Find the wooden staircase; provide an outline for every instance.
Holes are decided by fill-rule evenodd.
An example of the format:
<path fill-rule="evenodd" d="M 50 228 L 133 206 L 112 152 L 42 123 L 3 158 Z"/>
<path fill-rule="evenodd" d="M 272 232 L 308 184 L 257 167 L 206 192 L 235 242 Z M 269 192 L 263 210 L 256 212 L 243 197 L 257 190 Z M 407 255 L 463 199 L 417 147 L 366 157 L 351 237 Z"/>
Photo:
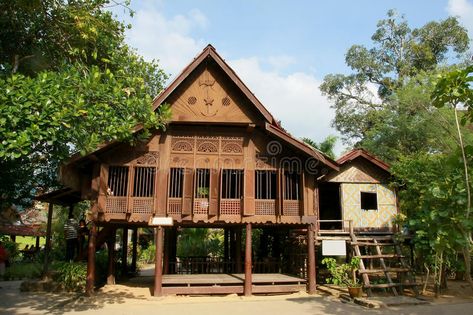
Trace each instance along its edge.
<path fill-rule="evenodd" d="M 405 287 L 411 287 L 417 296 L 418 292 L 414 274 L 406 259 L 402 254 L 401 245 L 394 237 L 394 235 L 385 235 L 381 236 L 373 235 L 360 235 L 350 232 L 350 244 L 354 253 L 354 257 L 360 258 L 359 274 L 361 275 L 366 292 L 369 297 L 373 295 L 372 289 L 390 289 L 395 296 L 403 293 Z M 376 283 L 369 277 L 375 277 L 383 283 Z"/>

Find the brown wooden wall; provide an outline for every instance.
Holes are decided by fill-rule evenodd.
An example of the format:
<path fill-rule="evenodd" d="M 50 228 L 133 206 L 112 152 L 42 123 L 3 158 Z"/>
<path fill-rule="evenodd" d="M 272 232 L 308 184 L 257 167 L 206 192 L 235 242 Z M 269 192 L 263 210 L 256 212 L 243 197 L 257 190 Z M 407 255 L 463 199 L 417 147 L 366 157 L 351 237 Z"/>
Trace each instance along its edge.
<path fill-rule="evenodd" d="M 117 220 L 123 222 L 137 222 L 145 224 L 151 216 L 170 216 L 179 222 L 198 223 L 239 223 L 243 222 L 262 223 L 286 223 L 301 224 L 315 221 L 317 197 L 314 193 L 316 180 L 314 175 L 304 169 L 305 158 L 290 150 L 282 143 L 257 130 L 244 127 L 216 127 L 188 125 L 177 126 L 173 125 L 165 133 L 157 134 L 146 143 L 133 147 L 125 144 L 117 146 L 98 155 L 98 159 L 91 168 L 90 176 L 83 176 L 82 193 L 95 199 L 95 195 L 91 191 L 98 191 L 95 210 L 100 221 Z M 274 199 L 257 199 L 255 195 L 255 170 L 262 171 L 270 171 L 277 175 Z M 236 187 L 241 187 L 241 198 L 222 198 L 223 177 L 237 181 Z M 178 199 L 170 197 L 171 167 L 183 170 L 182 181 L 175 190 L 182 191 Z M 196 185 L 201 185 L 197 181 L 205 177 L 209 182 L 209 190 L 206 198 L 199 198 L 196 194 Z M 154 190 L 151 197 L 145 187 L 136 180 L 137 176 L 146 180 L 153 180 Z M 289 186 L 285 184 L 288 179 L 288 171 L 297 173 Z M 198 169 L 208 169 L 210 174 L 203 176 L 197 175 Z M 110 182 L 112 177 L 123 181 L 126 175 L 127 180 L 121 184 Z M 225 170 L 241 171 L 243 175 L 227 175 L 239 173 Z M 126 183 L 126 195 L 121 192 Z M 285 200 L 288 196 L 299 200 Z M 118 191 L 111 191 L 110 184 Z"/>

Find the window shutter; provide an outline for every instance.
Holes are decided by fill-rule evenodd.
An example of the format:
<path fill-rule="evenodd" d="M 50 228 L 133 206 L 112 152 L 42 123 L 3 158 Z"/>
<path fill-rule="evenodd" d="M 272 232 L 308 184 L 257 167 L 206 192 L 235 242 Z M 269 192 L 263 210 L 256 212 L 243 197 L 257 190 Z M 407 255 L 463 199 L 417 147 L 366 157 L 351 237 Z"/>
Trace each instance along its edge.
<path fill-rule="evenodd" d="M 184 186 L 183 195 L 182 214 L 184 215 L 188 215 L 192 214 L 193 202 L 193 190 L 194 184 L 193 173 L 193 169 L 187 168 L 183 171 L 185 172 L 184 177 Z"/>
<path fill-rule="evenodd" d="M 210 172 L 210 180 L 209 199 L 210 197 L 209 204 L 209 215 L 214 216 L 218 215 L 219 201 L 219 171 L 216 169 L 211 169 Z"/>
<path fill-rule="evenodd" d="M 243 215 L 247 216 L 254 215 L 255 215 L 255 180 L 254 175 L 255 177 L 255 172 L 256 171 L 252 170 L 245 169 L 244 174 L 244 191 L 243 198 L 244 196 L 243 208 Z"/>

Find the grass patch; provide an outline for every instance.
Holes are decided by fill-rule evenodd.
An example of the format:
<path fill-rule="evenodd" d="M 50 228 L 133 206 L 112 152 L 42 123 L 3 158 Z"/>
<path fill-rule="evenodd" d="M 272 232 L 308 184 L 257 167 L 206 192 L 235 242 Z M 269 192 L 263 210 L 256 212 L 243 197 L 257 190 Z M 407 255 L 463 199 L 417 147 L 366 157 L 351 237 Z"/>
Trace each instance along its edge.
<path fill-rule="evenodd" d="M 21 251 L 27 245 L 31 246 L 32 245 L 36 245 L 36 237 L 30 236 L 16 236 L 15 241 L 18 245 L 18 247 Z M 40 237 L 40 246 L 46 245 L 45 244 L 45 239 L 44 237 Z"/>

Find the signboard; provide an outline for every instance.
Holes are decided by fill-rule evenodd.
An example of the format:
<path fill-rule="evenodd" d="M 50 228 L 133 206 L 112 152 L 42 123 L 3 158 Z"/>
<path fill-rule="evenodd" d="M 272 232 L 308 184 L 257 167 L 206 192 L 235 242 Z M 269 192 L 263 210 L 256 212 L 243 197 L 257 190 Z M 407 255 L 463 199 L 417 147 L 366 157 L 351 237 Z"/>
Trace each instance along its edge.
<path fill-rule="evenodd" d="M 171 217 L 151 217 L 148 223 L 151 226 L 173 226 L 173 218 Z"/>
<path fill-rule="evenodd" d="M 322 240 L 322 255 L 325 256 L 346 256 L 346 241 L 344 240 Z"/>

